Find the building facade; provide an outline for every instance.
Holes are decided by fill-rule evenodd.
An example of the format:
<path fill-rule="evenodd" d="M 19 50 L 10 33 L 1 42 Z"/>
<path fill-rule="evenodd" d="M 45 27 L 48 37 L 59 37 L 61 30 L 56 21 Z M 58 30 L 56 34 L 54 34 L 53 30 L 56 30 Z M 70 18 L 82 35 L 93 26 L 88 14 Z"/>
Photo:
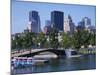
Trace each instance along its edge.
<path fill-rule="evenodd" d="M 46 20 L 45 22 L 45 26 L 51 26 L 51 21 L 50 20 Z"/>
<path fill-rule="evenodd" d="M 75 26 L 72 19 L 70 15 L 68 15 L 68 17 L 64 19 L 64 32 L 67 33 L 73 33 L 75 30 Z"/>
<path fill-rule="evenodd" d="M 41 26 L 39 14 L 37 11 L 30 11 L 29 14 L 29 21 L 28 25 L 29 31 L 33 32 L 38 33 L 41 31 Z"/>
<path fill-rule="evenodd" d="M 64 18 L 64 13 L 60 11 L 52 11 L 51 14 L 51 23 L 52 27 L 56 28 L 58 31 L 63 31 Z"/>
<path fill-rule="evenodd" d="M 51 26 L 50 25 L 48 26 L 44 26 L 44 32 L 47 36 L 51 31 Z"/>
<path fill-rule="evenodd" d="M 70 28 L 68 19 L 66 17 L 64 20 L 64 32 L 66 33 L 70 32 Z"/>
<path fill-rule="evenodd" d="M 84 17 L 78 24 L 78 25 L 81 29 L 88 28 L 90 25 L 91 27 L 91 19 L 87 17 Z"/>
<path fill-rule="evenodd" d="M 91 25 L 91 19 L 87 17 L 84 17 L 82 21 L 84 22 L 84 26 L 86 27 Z"/>

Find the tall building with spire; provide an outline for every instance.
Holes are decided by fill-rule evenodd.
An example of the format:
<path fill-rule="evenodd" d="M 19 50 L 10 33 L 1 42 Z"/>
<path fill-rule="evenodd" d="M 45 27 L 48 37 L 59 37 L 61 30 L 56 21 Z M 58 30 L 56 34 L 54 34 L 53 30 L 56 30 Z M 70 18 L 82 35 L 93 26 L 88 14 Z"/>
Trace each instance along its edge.
<path fill-rule="evenodd" d="M 75 26 L 72 19 L 70 15 L 68 15 L 68 17 L 64 19 L 64 32 L 67 33 L 73 33 L 75 29 Z"/>
<path fill-rule="evenodd" d="M 64 31 L 65 33 L 70 32 L 70 28 L 68 19 L 66 17 L 64 20 Z"/>

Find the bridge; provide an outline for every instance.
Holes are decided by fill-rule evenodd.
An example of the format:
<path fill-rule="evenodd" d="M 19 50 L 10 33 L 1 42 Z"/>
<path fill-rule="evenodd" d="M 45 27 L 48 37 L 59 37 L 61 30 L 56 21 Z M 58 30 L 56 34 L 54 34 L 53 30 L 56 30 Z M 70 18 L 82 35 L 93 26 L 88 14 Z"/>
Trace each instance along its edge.
<path fill-rule="evenodd" d="M 12 52 L 11 56 L 14 57 L 29 57 L 37 55 L 41 54 L 39 53 L 49 52 L 53 53 L 59 57 L 62 57 L 66 55 L 65 51 L 60 49 L 32 49 L 30 50 L 23 51 L 17 52 Z"/>

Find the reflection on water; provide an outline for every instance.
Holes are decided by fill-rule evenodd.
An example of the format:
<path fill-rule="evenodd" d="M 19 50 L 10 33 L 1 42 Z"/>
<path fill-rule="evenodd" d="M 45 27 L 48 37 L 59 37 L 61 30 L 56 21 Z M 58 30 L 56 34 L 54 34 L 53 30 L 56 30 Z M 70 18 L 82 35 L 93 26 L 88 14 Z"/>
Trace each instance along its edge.
<path fill-rule="evenodd" d="M 86 55 L 84 56 L 83 56 L 75 58 L 65 58 L 52 60 L 47 64 L 39 66 L 35 66 L 24 68 L 18 68 L 13 70 L 12 72 L 15 74 L 26 74 L 33 73 L 48 72 L 63 71 L 67 71 L 80 70 L 95 69 L 96 67 L 96 56 L 94 55 Z"/>

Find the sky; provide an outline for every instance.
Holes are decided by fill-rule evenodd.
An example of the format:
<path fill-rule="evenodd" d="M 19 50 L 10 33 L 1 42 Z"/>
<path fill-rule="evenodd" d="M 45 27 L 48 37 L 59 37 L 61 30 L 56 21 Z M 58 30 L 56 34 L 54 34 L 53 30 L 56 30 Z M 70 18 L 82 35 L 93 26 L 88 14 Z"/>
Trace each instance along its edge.
<path fill-rule="evenodd" d="M 64 18 L 67 18 L 69 13 L 70 15 L 72 18 L 72 19 L 76 26 L 77 26 L 78 22 L 79 22 L 83 19 L 81 18 L 87 17 L 91 19 L 91 24 L 95 26 L 96 24 L 96 8 L 95 6 L 85 5 L 79 5 L 65 4 L 49 3 L 44 3 L 32 2 L 28 2 L 20 1 L 12 0 L 11 7 L 11 26 L 12 34 L 17 33 L 23 32 L 26 27 L 28 26 L 29 18 L 29 11 L 35 10 L 39 12 L 40 19 L 41 23 L 41 29 L 43 30 L 44 25 L 45 27 L 45 22 L 46 20 L 50 20 L 51 15 L 51 11 L 54 11 L 55 10 L 64 12 Z"/>

